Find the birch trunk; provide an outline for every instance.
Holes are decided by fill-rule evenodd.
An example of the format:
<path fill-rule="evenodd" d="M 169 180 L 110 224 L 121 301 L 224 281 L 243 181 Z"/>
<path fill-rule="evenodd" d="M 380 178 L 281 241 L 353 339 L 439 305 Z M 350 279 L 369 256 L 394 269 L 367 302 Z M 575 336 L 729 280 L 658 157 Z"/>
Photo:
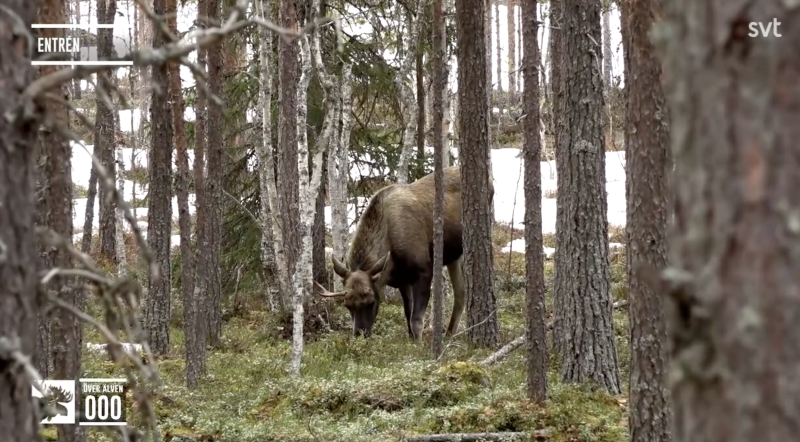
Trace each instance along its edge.
<path fill-rule="evenodd" d="M 393 80 L 400 93 L 403 104 L 403 112 L 405 125 L 403 136 L 402 149 L 398 165 L 397 176 L 397 182 L 403 184 L 408 183 L 408 166 L 415 142 L 414 136 L 416 128 L 417 104 L 413 91 L 408 83 L 408 77 L 412 71 L 415 59 L 413 55 L 420 36 L 420 29 L 424 20 L 413 20 L 409 17 L 406 24 L 411 34 L 404 41 L 404 58 L 402 66 Z M 416 17 L 421 17 L 424 9 L 425 1 L 421 0 L 417 2 Z"/>
<path fill-rule="evenodd" d="M 499 0 L 495 0 L 494 9 L 494 33 L 496 54 L 495 55 L 497 82 L 497 88 L 498 92 L 502 92 L 504 90 L 502 84 L 502 52 L 500 34 L 500 19 Z M 503 114 L 504 106 L 504 100 L 498 100 L 498 125 L 499 127 L 499 122 Z M 499 93 L 497 97 L 501 97 Z"/>
<path fill-rule="evenodd" d="M 265 280 L 265 294 L 271 311 L 284 310 L 288 307 L 283 301 L 282 293 L 288 293 L 288 278 L 282 246 L 283 242 L 280 230 L 274 228 L 273 217 L 274 210 L 277 210 L 277 191 L 275 182 L 274 161 L 271 124 L 272 118 L 271 108 L 272 92 L 272 66 L 273 42 L 272 35 L 266 28 L 261 27 L 259 33 L 260 62 L 261 66 L 260 89 L 260 108 L 262 115 L 262 142 L 258 144 L 259 178 L 261 201 L 260 207 L 261 227 L 261 249 L 262 269 Z M 268 0 L 261 0 L 254 3 L 258 13 L 265 21 L 271 18 L 268 9 L 272 6 Z"/>
<path fill-rule="evenodd" d="M 352 65 L 348 63 L 344 67 L 342 73 L 342 92 L 340 113 L 341 117 L 341 129 L 336 146 L 336 154 L 329 154 L 329 180 L 331 192 L 331 227 L 333 239 L 333 255 L 342 261 L 345 257 L 348 245 L 349 229 L 347 203 L 348 198 L 347 189 L 349 178 L 349 171 L 348 154 L 350 137 L 352 126 Z M 334 290 L 342 290 L 342 283 L 340 278 L 334 278 Z"/>
<path fill-rule="evenodd" d="M 307 36 L 304 36 L 300 41 L 301 74 L 297 91 L 297 133 L 300 211 L 299 235 L 301 242 L 301 249 L 292 280 L 293 295 L 292 299 L 293 321 L 293 336 L 291 352 L 290 371 L 291 375 L 299 375 L 304 344 L 303 340 L 304 310 L 303 303 L 305 293 L 310 293 L 311 259 L 312 247 L 311 226 L 314 216 L 314 197 L 316 189 L 310 184 L 308 167 L 310 154 L 308 146 L 306 125 L 307 121 L 307 91 L 311 75 L 311 58 Z M 321 172 L 321 154 L 318 161 L 314 161 L 313 177 L 318 189 Z"/>

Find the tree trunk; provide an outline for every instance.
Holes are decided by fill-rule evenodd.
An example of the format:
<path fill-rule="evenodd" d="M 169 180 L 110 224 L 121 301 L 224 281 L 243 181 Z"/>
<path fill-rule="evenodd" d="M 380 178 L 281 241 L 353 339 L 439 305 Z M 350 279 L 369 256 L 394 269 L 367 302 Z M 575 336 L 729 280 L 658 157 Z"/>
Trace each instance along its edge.
<path fill-rule="evenodd" d="M 484 33 L 483 35 L 486 48 L 484 54 L 486 58 L 486 73 L 487 78 L 486 82 L 487 86 L 487 104 L 488 108 L 487 125 L 489 131 L 491 132 L 491 124 L 494 113 L 493 99 L 496 97 L 495 92 L 495 87 L 493 83 L 492 62 L 493 49 L 492 40 L 492 12 L 493 0 L 485 0 L 484 6 Z M 491 143 L 491 133 L 489 136 L 489 143 Z"/>
<path fill-rule="evenodd" d="M 506 0 L 507 14 L 507 37 L 508 59 L 508 84 L 509 106 L 517 105 L 516 95 L 517 91 L 516 82 L 516 32 L 516 4 L 515 0 Z"/>
<path fill-rule="evenodd" d="M 556 147 L 560 145 L 562 136 L 560 129 L 557 125 L 556 113 L 562 106 L 564 91 L 561 87 L 561 62 L 563 47 L 563 39 L 564 33 L 561 27 L 564 23 L 561 11 L 561 0 L 554 0 L 549 2 L 550 10 L 550 34 L 548 54 L 550 61 L 550 91 L 551 101 L 549 122 L 553 137 L 553 145 L 552 150 L 556 152 Z M 560 361 L 562 357 L 562 339 L 565 334 L 563 322 L 558 316 L 554 316 L 552 338 L 554 356 Z M 564 212 L 566 205 L 558 203 L 557 198 L 556 213 L 556 224 L 558 229 L 558 220 L 564 220 Z M 567 184 L 566 177 L 559 173 L 556 175 L 557 189 L 563 189 Z M 554 311 L 564 310 L 562 298 L 554 295 L 553 300 Z M 554 260 L 554 270 L 562 262 Z M 556 248 L 555 254 L 559 253 Z"/>
<path fill-rule="evenodd" d="M 484 54 L 486 59 L 486 63 L 485 67 L 487 79 L 487 91 L 486 95 L 487 107 L 486 127 L 487 135 L 487 145 L 489 148 L 485 160 L 491 172 L 491 151 L 494 142 L 491 122 L 493 115 L 493 99 L 495 92 L 492 79 L 492 42 L 491 31 L 492 27 L 491 12 L 492 0 L 485 0 L 484 18 L 485 20 L 484 35 L 486 48 Z M 490 220 L 490 225 L 495 221 L 493 204 L 489 204 Z"/>
<path fill-rule="evenodd" d="M 97 74 L 98 82 L 98 87 L 95 91 L 96 101 L 96 109 L 94 143 L 100 164 L 105 168 L 111 182 L 107 183 L 100 182 L 98 190 L 99 212 L 100 256 L 110 264 L 116 266 L 118 263 L 116 253 L 116 202 L 111 195 L 110 186 L 115 186 L 116 169 L 115 165 L 116 125 L 115 113 L 117 112 L 111 101 L 112 92 L 116 78 L 116 73 L 114 69 Z M 99 59 L 111 59 L 113 48 L 113 29 L 97 29 L 98 40 L 97 49 Z M 97 5 L 97 23 L 114 23 L 117 9 L 116 0 L 98 0 Z M 109 96 L 104 98 L 101 92 L 105 92 Z"/>
<path fill-rule="evenodd" d="M 332 140 L 331 146 L 336 146 L 336 151 L 330 153 L 329 158 L 335 158 L 336 162 L 329 160 L 328 169 L 331 200 L 331 226 L 333 241 L 333 248 L 332 255 L 343 261 L 347 251 L 349 234 L 348 212 L 347 208 L 348 196 L 349 167 L 348 154 L 352 124 L 352 64 L 346 64 L 342 70 L 342 86 L 341 109 L 339 113 L 341 117 L 341 130 L 338 140 Z M 334 291 L 342 290 L 342 282 L 340 278 L 333 277 Z"/>
<path fill-rule="evenodd" d="M 176 63 L 169 63 L 170 98 L 173 104 L 173 113 L 174 141 L 176 149 L 177 176 L 175 182 L 179 220 L 181 268 L 181 295 L 183 306 L 185 362 L 186 362 L 186 386 L 193 389 L 199 384 L 205 351 L 198 348 L 206 344 L 196 332 L 198 304 L 194 294 L 195 258 L 192 247 L 191 216 L 189 210 L 189 191 L 190 175 L 184 117 L 184 102 L 180 74 L 180 65 Z M 169 28 L 173 33 L 177 33 L 177 0 L 167 0 L 167 21 Z"/>
<path fill-rule="evenodd" d="M 299 173 L 300 219 L 298 235 L 301 241 L 301 248 L 295 271 L 292 276 L 293 296 L 292 302 L 293 318 L 293 335 L 290 366 L 290 372 L 294 375 L 299 375 L 301 366 L 303 349 L 304 301 L 307 293 L 311 294 L 312 260 L 312 253 L 313 243 L 311 228 L 313 222 L 316 203 L 316 197 L 322 173 L 322 152 L 317 150 L 317 145 L 313 154 L 309 149 L 307 134 L 307 91 L 312 73 L 311 54 L 307 37 L 300 40 L 301 48 L 299 52 L 301 63 L 301 72 L 297 87 L 297 153 L 299 161 L 298 168 Z M 308 162 L 314 164 L 313 170 L 309 176 Z"/>
<path fill-rule="evenodd" d="M 620 393 L 610 290 L 607 203 L 605 171 L 605 153 L 602 122 L 603 100 L 602 82 L 597 71 L 596 42 L 600 40 L 600 4 L 590 0 L 571 1 L 561 0 L 562 22 L 561 66 L 557 114 L 559 139 L 556 147 L 558 186 L 555 266 L 555 316 L 560 326 L 561 377 L 564 382 L 594 381 L 614 395 Z"/>
<path fill-rule="evenodd" d="M 403 63 L 394 78 L 395 85 L 399 92 L 403 106 L 404 129 L 401 153 L 397 169 L 397 183 L 404 184 L 409 182 L 409 163 L 413 149 L 414 143 L 412 136 L 415 131 L 416 120 L 418 112 L 413 90 L 407 83 L 414 65 L 416 48 L 419 43 L 423 21 L 419 19 L 423 15 L 425 0 L 418 0 L 414 16 L 407 10 L 406 27 L 408 34 L 404 36 Z"/>
<path fill-rule="evenodd" d="M 502 82 L 502 55 L 500 33 L 500 19 L 499 0 L 494 0 L 494 33 L 496 53 L 495 55 L 497 82 L 497 91 L 501 93 L 500 96 L 502 96 L 503 89 Z M 502 116 L 503 108 L 498 99 L 498 106 L 499 108 L 498 119 Z M 491 36 L 491 31 L 489 31 L 489 32 Z"/>
<path fill-rule="evenodd" d="M 667 105 L 661 81 L 661 63 L 647 34 L 661 12 L 658 0 L 627 2 L 622 8 L 622 21 L 626 86 L 625 144 L 626 148 L 627 266 L 631 352 L 629 393 L 630 409 L 629 423 L 632 442 L 669 442 L 672 416 L 667 383 L 668 358 L 666 323 L 664 313 L 663 296 L 642 280 L 637 270 L 643 265 L 660 270 L 666 268 L 669 177 L 671 173 Z"/>
<path fill-rule="evenodd" d="M 604 123 L 608 131 L 609 137 L 609 142 L 613 142 L 612 114 L 611 112 L 610 95 L 612 87 L 611 79 L 612 75 L 612 55 L 611 35 L 610 22 L 612 2 L 609 0 L 603 2 L 602 24 L 603 40 L 603 79 L 604 91 L 606 102 L 606 109 L 604 113 Z"/>
<path fill-rule="evenodd" d="M 545 313 L 544 296 L 545 292 L 541 202 L 542 198 L 540 161 L 541 151 L 539 132 L 539 83 L 538 79 L 540 55 L 538 45 L 537 6 L 535 2 L 524 2 L 521 6 L 523 10 L 523 33 L 525 58 L 523 63 L 525 88 L 524 93 L 524 137 L 523 156 L 525 176 L 524 187 L 525 213 L 526 300 L 526 315 L 527 385 L 528 397 L 532 402 L 543 403 L 547 396 L 547 344 L 545 336 Z"/>
<path fill-rule="evenodd" d="M 277 218 L 280 222 L 279 228 L 283 233 L 283 247 L 285 255 L 287 275 L 294 275 L 300 247 L 299 225 L 300 221 L 299 204 L 299 177 L 297 143 L 297 92 L 299 76 L 298 54 L 298 42 L 281 38 L 278 45 L 279 53 L 279 113 L 278 136 L 279 141 L 277 178 L 279 198 L 279 209 Z M 280 0 L 279 22 L 284 28 L 295 29 L 299 26 L 295 0 Z"/>
<path fill-rule="evenodd" d="M 264 27 L 259 27 L 259 51 L 261 69 L 260 88 L 260 107 L 262 114 L 262 139 L 258 146 L 260 207 L 261 228 L 262 234 L 261 245 L 262 272 L 265 283 L 266 297 L 272 311 L 288 311 L 288 276 L 285 271 L 285 261 L 283 251 L 282 234 L 279 226 L 275 226 L 275 217 L 278 207 L 272 137 L 272 116 L 271 107 L 273 90 L 272 86 L 273 70 L 273 47 L 272 34 Z M 259 11 L 259 15 L 265 20 L 274 21 L 271 3 L 267 0 L 259 0 L 255 4 Z"/>
<path fill-rule="evenodd" d="M 447 90 L 445 64 L 445 43 L 444 39 L 445 25 L 443 6 L 443 0 L 434 0 L 433 11 L 432 35 L 433 45 L 433 73 L 432 77 L 433 105 L 432 123 L 433 127 L 434 171 L 435 194 L 434 203 L 433 246 L 433 311 L 431 348 L 433 357 L 437 358 L 442 354 L 443 348 L 444 309 L 443 282 L 443 217 L 444 195 L 443 151 L 444 123 L 444 96 Z"/>
<path fill-rule="evenodd" d="M 700 3 L 679 1 L 665 4 L 663 46 L 664 79 L 668 95 L 672 153 L 675 163 L 674 218 L 669 235 L 669 272 L 662 276 L 669 281 L 667 310 L 671 365 L 682 369 L 672 371 L 671 397 L 676 411 L 672 433 L 675 441 L 777 442 L 794 439 L 800 422 L 800 370 L 800 341 L 794 338 L 799 330 L 800 255 L 797 238 L 800 212 L 798 135 L 800 59 L 796 55 L 800 33 L 796 10 L 785 6 L 778 31 L 782 37 L 750 38 L 747 21 L 770 23 L 780 9 L 768 2 L 753 3 L 744 16 L 737 3 Z"/>
<path fill-rule="evenodd" d="M 603 70 L 604 88 L 607 94 L 611 86 L 612 66 L 612 57 L 611 32 L 610 25 L 612 2 L 608 0 L 603 7 L 602 20 L 603 42 Z"/>
<path fill-rule="evenodd" d="M 53 130 L 44 128 L 39 133 L 39 152 L 45 157 L 41 175 L 44 183 L 42 223 L 47 227 L 71 240 L 73 230 L 72 203 L 73 187 L 71 169 L 72 150 L 68 139 Z M 80 379 L 81 369 L 82 324 L 74 314 L 64 309 L 55 309 L 51 314 L 51 334 L 57 338 L 51 342 L 53 368 L 52 377 L 56 379 Z M 64 302 L 83 310 L 83 296 L 72 278 L 57 276 L 45 288 Z M 40 23 L 66 23 L 65 3 L 57 0 L 40 0 L 38 18 Z M 42 266 L 45 271 L 55 268 L 73 268 L 72 255 L 61 248 L 45 247 Z M 68 110 L 61 104 L 50 101 L 46 106 L 46 111 L 53 123 L 66 129 L 69 125 Z M 60 425 L 56 427 L 59 441 L 74 442 L 86 440 L 81 426 Z M 43 29 L 38 32 L 40 37 L 64 37 L 66 33 L 63 29 Z M 62 69 L 57 67 L 41 67 L 39 73 L 41 78 Z M 64 97 L 68 96 L 68 88 L 66 84 L 50 92 Z M 75 395 L 76 404 L 80 402 L 80 392 L 76 390 Z"/>
<path fill-rule="evenodd" d="M 0 119 L 0 218 L 0 241 L 2 245 L 0 252 L 0 336 L 18 340 L 19 350 L 26 357 L 32 356 L 36 347 L 37 325 L 35 302 L 38 279 L 36 272 L 37 268 L 36 239 L 34 233 L 35 148 L 40 121 L 10 121 L 8 113 L 21 104 L 21 94 L 35 78 L 36 72 L 31 65 L 26 40 L 14 30 L 21 26 L 28 30 L 36 17 L 36 2 L 25 0 L 5 0 L 1 3 L 7 10 L 0 14 L 0 84 L 0 109 L 5 109 L 6 117 Z M 0 372 L 0 428 L 0 441 L 39 441 L 37 416 L 31 396 L 31 384 L 22 369 L 8 369 L 16 365 L 16 360 L 8 358 L 9 351 L 3 351 L 0 362 L 5 369 Z"/>
<path fill-rule="evenodd" d="M 325 198 L 327 183 L 327 174 L 322 172 L 315 201 L 315 205 L 312 232 L 312 279 L 327 287 L 329 283 L 326 264 L 326 254 L 325 249 L 326 237 L 325 214 Z M 327 171 L 327 152 L 322 152 L 322 158 L 321 171 Z M 314 170 L 315 165 L 311 165 L 308 170 Z M 335 109 L 333 113 L 337 113 Z"/>
<path fill-rule="evenodd" d="M 115 251 L 118 263 L 118 275 L 122 277 L 127 266 L 127 261 L 124 236 L 125 226 L 124 211 L 118 207 L 115 212 Z M 120 193 L 124 195 L 125 191 L 124 166 L 123 146 L 118 146 L 115 150 L 116 158 L 116 163 L 118 164 L 117 177 L 117 187 Z M 119 129 L 119 113 L 114 114 L 117 121 L 115 125 Z"/>
<path fill-rule="evenodd" d="M 98 174 L 95 166 L 93 162 L 91 167 L 87 192 L 87 201 L 85 210 L 83 231 L 81 241 L 81 252 L 88 254 L 91 252 L 95 207 L 96 203 L 98 184 Z M 94 145 L 92 152 L 96 156 L 99 152 L 96 145 Z M 78 147 L 79 149 L 83 149 L 83 147 Z"/>
<path fill-rule="evenodd" d="M 152 80 L 154 87 L 150 109 L 151 129 L 151 144 L 148 164 L 149 176 L 148 217 L 147 240 L 158 268 L 158 273 L 148 272 L 147 320 L 148 340 L 151 351 L 157 355 L 165 355 L 169 352 L 170 336 L 169 324 L 171 307 L 171 297 L 170 246 L 172 218 L 172 158 L 173 144 L 172 107 L 169 100 L 169 78 L 168 67 L 165 63 L 152 66 Z M 163 15 L 166 11 L 166 0 L 155 0 L 154 9 L 155 14 Z M 154 32 L 153 48 L 162 47 L 166 42 L 162 33 Z"/>
<path fill-rule="evenodd" d="M 80 77 L 73 80 L 73 87 L 74 93 L 72 98 L 75 100 L 81 100 L 81 81 Z M 82 13 L 81 12 L 81 0 L 75 0 L 74 3 L 75 7 L 74 12 L 75 10 L 75 24 L 81 24 Z M 77 61 L 80 60 L 80 53 L 75 53 L 77 54 L 73 54 L 73 59 Z M 79 36 L 80 29 L 72 29 L 75 37 Z"/>
<path fill-rule="evenodd" d="M 35 225 L 48 226 L 48 217 L 51 210 L 48 195 L 50 184 L 49 176 L 47 170 L 50 152 L 48 141 L 60 142 L 62 139 L 53 134 L 42 132 L 38 138 L 38 142 L 36 154 L 34 173 L 36 184 L 35 190 L 36 200 L 36 210 Z M 52 316 L 52 310 L 48 308 L 48 300 L 38 295 L 34 307 L 37 314 L 38 324 L 38 338 L 36 344 L 36 351 L 33 357 L 33 362 L 42 378 L 50 378 L 52 374 L 52 332 L 51 328 Z M 40 241 L 38 249 L 39 258 L 37 272 L 46 271 L 51 250 L 48 244 Z M 43 72 L 50 73 L 56 70 L 52 67 L 40 67 L 39 72 L 40 78 Z M 40 5 L 40 15 L 45 9 L 46 5 Z M 46 32 L 51 31 L 44 29 L 38 32 Z"/>
<path fill-rule="evenodd" d="M 196 210 L 195 230 L 196 244 L 194 261 L 195 265 L 193 303 L 194 311 L 190 313 L 194 321 L 186 325 L 190 331 L 194 330 L 195 339 L 194 356 L 197 365 L 192 365 L 192 377 L 197 376 L 198 380 L 206 371 L 206 345 L 207 325 L 205 311 L 207 279 L 210 273 L 208 256 L 209 240 L 207 229 L 207 214 L 209 210 L 206 194 L 205 176 L 206 126 L 206 107 L 207 99 L 206 94 L 198 88 L 195 112 L 195 128 L 193 173 Z M 208 0 L 198 0 L 197 20 L 200 28 L 206 28 Z M 202 72 L 206 72 L 206 62 L 207 50 L 199 49 L 197 57 L 197 64 Z M 189 365 L 187 365 L 187 386 L 189 386 Z"/>
<path fill-rule="evenodd" d="M 419 36 L 415 43 L 416 52 L 415 56 L 416 68 L 416 98 L 417 124 L 416 128 L 417 142 L 417 165 L 415 173 L 415 179 L 418 179 L 425 175 L 424 165 L 425 161 L 426 106 L 425 86 L 424 75 L 424 56 L 425 52 L 423 43 L 425 39 L 424 24 L 420 24 Z M 416 19 L 422 23 L 427 19 L 425 9 L 421 9 L 422 17 L 418 16 Z M 426 4 L 428 0 L 418 0 L 421 4 Z"/>
<path fill-rule="evenodd" d="M 221 338 L 222 326 L 222 316 L 221 305 L 222 299 L 221 276 L 221 252 L 223 187 L 225 165 L 223 136 L 224 126 L 222 105 L 210 99 L 207 103 L 208 112 L 206 124 L 207 144 L 207 178 L 204 189 L 207 206 L 205 222 L 208 248 L 204 250 L 208 257 L 207 265 L 203 270 L 206 275 L 204 302 L 207 325 L 207 343 L 214 347 L 218 346 Z M 209 91 L 217 97 L 223 98 L 223 77 L 222 42 L 208 47 L 208 81 Z M 218 23 L 220 19 L 221 0 L 208 0 L 207 16 L 212 23 Z"/>
<path fill-rule="evenodd" d="M 456 19 L 458 39 L 458 92 L 462 111 L 459 116 L 461 132 L 461 149 L 459 160 L 461 169 L 465 287 L 468 300 L 468 339 L 472 345 L 488 347 L 498 345 L 499 335 L 493 284 L 490 204 L 493 196 L 489 186 L 490 166 L 487 160 L 489 153 L 487 96 L 488 92 L 487 47 L 485 38 L 486 12 L 487 1 L 483 0 L 459 0 L 456 5 Z"/>

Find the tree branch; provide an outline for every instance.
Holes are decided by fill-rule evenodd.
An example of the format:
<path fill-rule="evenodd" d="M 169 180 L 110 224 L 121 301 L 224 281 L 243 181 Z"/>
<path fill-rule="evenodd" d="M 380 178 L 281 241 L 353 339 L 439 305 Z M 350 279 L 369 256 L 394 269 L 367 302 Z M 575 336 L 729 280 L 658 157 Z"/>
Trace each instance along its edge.
<path fill-rule="evenodd" d="M 408 442 L 466 442 L 489 441 L 529 440 L 532 438 L 539 439 L 545 439 L 549 437 L 551 432 L 548 428 L 531 432 L 509 432 L 475 433 L 457 433 L 435 434 L 408 436 L 401 439 Z"/>

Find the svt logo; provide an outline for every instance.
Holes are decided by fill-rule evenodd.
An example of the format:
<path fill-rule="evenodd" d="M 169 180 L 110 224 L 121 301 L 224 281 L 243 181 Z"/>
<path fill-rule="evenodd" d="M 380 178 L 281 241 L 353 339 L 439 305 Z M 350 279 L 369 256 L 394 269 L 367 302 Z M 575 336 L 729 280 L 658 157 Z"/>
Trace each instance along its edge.
<path fill-rule="evenodd" d="M 781 23 L 777 21 L 774 17 L 772 21 L 767 23 L 765 28 L 764 23 L 758 22 L 750 22 L 749 25 L 750 32 L 748 34 L 749 37 L 755 37 L 759 36 L 759 34 L 763 37 L 767 37 L 770 35 L 770 31 L 772 31 L 775 37 L 782 37 L 782 35 L 778 33 L 778 28 Z"/>

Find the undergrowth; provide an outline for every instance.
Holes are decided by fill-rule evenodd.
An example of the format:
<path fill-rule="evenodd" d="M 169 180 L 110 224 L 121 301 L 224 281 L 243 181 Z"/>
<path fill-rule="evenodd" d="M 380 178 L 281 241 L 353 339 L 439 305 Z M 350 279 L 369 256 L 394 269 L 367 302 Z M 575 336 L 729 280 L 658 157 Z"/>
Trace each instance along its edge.
<path fill-rule="evenodd" d="M 346 329 L 318 334 L 306 343 L 301 377 L 290 377 L 287 372 L 291 341 L 284 338 L 285 323 L 274 315 L 253 309 L 226 322 L 220 347 L 208 352 L 208 374 L 195 392 L 184 388 L 183 334 L 176 320 L 171 335 L 171 355 L 156 361 L 163 382 L 155 398 L 159 425 L 165 441 L 263 442 L 338 441 L 399 441 L 403 435 L 450 432 L 523 431 L 548 428 L 551 441 L 618 442 L 628 440 L 626 397 L 611 396 L 588 385 L 562 385 L 556 364 L 551 361 L 548 371 L 549 400 L 541 407 L 526 401 L 525 357 L 523 348 L 487 369 L 476 364 L 492 351 L 468 348 L 463 333 L 450 342 L 442 359 L 434 362 L 430 355 L 430 329 L 420 345 L 406 338 L 406 325 L 400 301 L 394 298 L 382 305 L 371 339 L 354 338 Z M 495 253 L 496 294 L 502 342 L 508 342 L 524 332 L 524 253 L 505 254 Z M 614 316 L 623 392 L 627 391 L 629 351 L 626 311 L 617 309 Z M 83 377 L 113 377 L 122 373 L 105 356 L 83 351 Z M 624 296 L 624 256 L 612 259 L 612 282 L 615 300 Z M 553 261 L 545 262 L 547 312 L 552 312 Z M 510 236 L 507 228 L 494 228 L 495 252 L 506 245 Z M 329 305 L 337 321 L 347 324 L 349 319 L 344 307 Z M 102 342 L 96 332 L 87 328 L 85 342 Z M 101 442 L 105 437 L 92 429 L 88 440 Z M 449 320 L 450 299 L 446 300 L 445 321 Z M 462 318 L 461 331 L 467 321 Z M 518 230 L 513 237 L 522 237 Z"/>

